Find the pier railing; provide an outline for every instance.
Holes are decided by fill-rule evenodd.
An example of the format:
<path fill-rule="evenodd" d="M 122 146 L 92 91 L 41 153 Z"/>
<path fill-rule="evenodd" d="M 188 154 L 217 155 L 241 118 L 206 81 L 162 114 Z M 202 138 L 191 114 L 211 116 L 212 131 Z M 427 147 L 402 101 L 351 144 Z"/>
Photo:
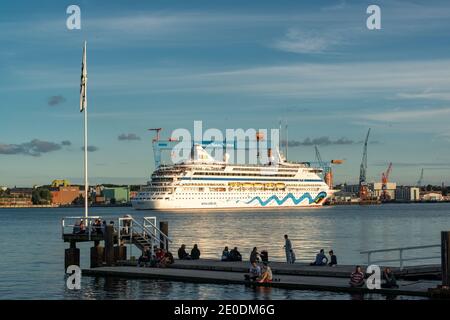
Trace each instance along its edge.
<path fill-rule="evenodd" d="M 144 217 L 142 223 L 139 222 L 131 216 L 126 216 L 119 219 L 118 230 L 119 228 L 119 242 L 134 244 L 141 250 L 147 245 L 153 253 L 154 245 L 159 247 L 162 243 L 165 249 L 169 246 L 167 245 L 173 241 L 156 226 L 156 217 Z M 130 255 L 131 253 L 131 246 L 130 248 Z"/>
<path fill-rule="evenodd" d="M 428 260 L 440 259 L 441 257 L 440 255 L 432 256 L 410 257 L 405 257 L 405 252 L 421 250 L 422 249 L 428 249 L 441 248 L 441 245 L 425 245 L 421 246 L 416 246 L 393 248 L 362 251 L 359 253 L 363 254 L 367 254 L 367 264 L 369 265 L 382 262 L 383 263 L 398 262 L 401 270 L 402 270 L 405 265 L 405 262 L 409 261 Z M 389 252 L 398 252 L 398 258 L 390 259 L 382 259 L 374 260 L 373 257 L 374 254 L 386 253 Z"/>

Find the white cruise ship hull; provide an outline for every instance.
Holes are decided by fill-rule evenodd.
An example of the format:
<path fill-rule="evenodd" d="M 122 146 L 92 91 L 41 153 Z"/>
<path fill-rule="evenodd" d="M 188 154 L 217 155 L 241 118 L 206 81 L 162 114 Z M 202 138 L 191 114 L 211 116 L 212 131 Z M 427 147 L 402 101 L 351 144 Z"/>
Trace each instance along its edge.
<path fill-rule="evenodd" d="M 144 200 L 132 200 L 133 208 L 137 210 L 171 210 L 194 209 L 224 209 L 269 208 L 309 207 L 314 207 L 321 206 L 325 200 L 329 196 L 327 192 L 323 191 L 318 193 L 306 193 L 299 195 L 280 193 L 253 194 L 247 197 L 230 197 L 227 199 L 215 199 L 214 195 L 209 194 L 208 199 L 201 197 L 197 199 L 166 199 Z"/>
<path fill-rule="evenodd" d="M 196 158 L 188 162 L 171 165 L 161 165 L 153 173 L 151 179 L 132 200 L 133 207 L 138 210 L 220 209 L 276 208 L 321 206 L 331 194 L 329 187 L 319 175 L 323 171 L 319 168 L 310 167 L 309 163 L 293 163 L 282 161 L 277 167 L 271 164 L 261 165 L 230 164 L 216 161 L 205 151 L 199 146 L 195 146 Z"/>

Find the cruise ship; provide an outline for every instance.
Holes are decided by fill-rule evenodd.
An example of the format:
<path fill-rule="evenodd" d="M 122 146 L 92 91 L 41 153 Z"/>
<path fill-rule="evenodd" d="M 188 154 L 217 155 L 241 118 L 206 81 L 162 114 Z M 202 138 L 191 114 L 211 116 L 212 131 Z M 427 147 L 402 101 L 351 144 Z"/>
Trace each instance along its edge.
<path fill-rule="evenodd" d="M 160 164 L 153 173 L 149 182 L 141 188 L 136 197 L 132 199 L 132 206 L 138 210 L 171 210 L 194 209 L 233 209 L 302 207 L 321 206 L 333 192 L 321 176 L 322 169 L 311 167 L 309 163 L 296 163 L 286 161 L 279 152 L 276 166 L 271 163 L 254 165 L 242 164 L 230 164 L 225 161 L 217 161 L 200 145 L 195 145 L 193 155 L 190 159 L 180 163 L 168 165 Z"/>

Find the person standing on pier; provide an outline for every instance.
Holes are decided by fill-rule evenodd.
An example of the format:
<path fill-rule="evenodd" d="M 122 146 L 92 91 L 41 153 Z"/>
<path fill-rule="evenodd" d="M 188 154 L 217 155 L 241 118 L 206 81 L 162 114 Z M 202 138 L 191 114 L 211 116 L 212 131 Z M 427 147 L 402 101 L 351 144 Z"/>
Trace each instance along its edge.
<path fill-rule="evenodd" d="M 289 239 L 287 234 L 284 235 L 285 243 L 284 247 L 285 249 L 287 263 L 293 263 L 291 254 L 292 248 L 291 240 Z"/>

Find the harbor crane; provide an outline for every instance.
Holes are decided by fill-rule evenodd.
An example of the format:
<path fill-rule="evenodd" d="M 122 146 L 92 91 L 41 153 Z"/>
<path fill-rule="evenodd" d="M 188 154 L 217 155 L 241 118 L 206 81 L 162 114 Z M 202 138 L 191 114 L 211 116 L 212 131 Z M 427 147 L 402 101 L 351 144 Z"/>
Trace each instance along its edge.
<path fill-rule="evenodd" d="M 382 185 L 382 192 L 380 196 L 382 202 L 383 201 L 389 201 L 391 197 L 390 196 L 387 191 L 387 185 L 389 181 L 389 176 L 392 170 L 392 162 L 390 162 L 388 167 L 386 171 L 382 173 L 381 181 Z"/>
<path fill-rule="evenodd" d="M 150 131 L 155 131 L 156 133 L 156 137 L 152 140 L 155 142 L 160 140 L 160 133 L 162 129 L 163 128 L 151 128 L 147 130 Z"/>
<path fill-rule="evenodd" d="M 360 167 L 359 186 L 359 195 L 361 200 L 367 200 L 369 192 L 366 180 L 367 166 L 367 149 L 368 141 L 371 129 L 369 127 L 364 144 L 363 150 L 363 154 L 361 163 Z"/>
<path fill-rule="evenodd" d="M 418 182 L 417 180 L 417 187 L 421 188 L 420 187 L 422 186 L 424 175 L 424 170 L 422 167 L 421 172 Z"/>
<path fill-rule="evenodd" d="M 316 144 L 315 147 L 315 152 L 316 162 L 317 166 L 323 170 L 323 178 L 326 184 L 331 188 L 333 188 L 333 175 L 332 171 L 331 164 L 341 164 L 345 161 L 343 160 L 332 160 L 327 162 L 323 161 L 318 148 Z"/>

